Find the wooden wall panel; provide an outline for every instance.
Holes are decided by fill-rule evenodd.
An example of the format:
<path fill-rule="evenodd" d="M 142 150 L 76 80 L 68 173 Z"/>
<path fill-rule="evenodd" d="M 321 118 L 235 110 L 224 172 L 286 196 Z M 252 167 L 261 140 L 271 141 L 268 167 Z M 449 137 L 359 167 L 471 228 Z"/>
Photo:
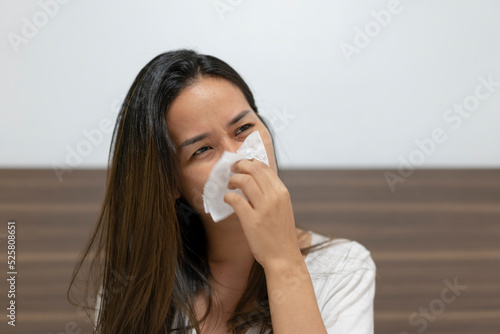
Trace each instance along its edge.
<path fill-rule="evenodd" d="M 477 334 L 500 333 L 500 170 L 417 170 L 391 191 L 385 180 L 382 170 L 283 170 L 279 175 L 291 193 L 297 225 L 316 232 L 356 240 L 370 250 L 377 267 L 377 288 L 375 300 L 375 333 Z M 70 333 L 72 325 L 83 333 L 90 333 L 89 321 L 66 301 L 66 291 L 74 264 L 89 235 L 104 196 L 105 170 L 77 170 L 64 174 L 61 183 L 52 170 L 0 170 L 0 244 L 2 263 L 0 289 L 2 305 L 6 302 L 6 233 L 8 220 L 15 220 L 17 231 L 17 316 L 15 329 L 6 325 L 5 306 L 2 312 L 1 333 Z M 440 302 L 446 280 L 468 286 L 452 303 Z"/>

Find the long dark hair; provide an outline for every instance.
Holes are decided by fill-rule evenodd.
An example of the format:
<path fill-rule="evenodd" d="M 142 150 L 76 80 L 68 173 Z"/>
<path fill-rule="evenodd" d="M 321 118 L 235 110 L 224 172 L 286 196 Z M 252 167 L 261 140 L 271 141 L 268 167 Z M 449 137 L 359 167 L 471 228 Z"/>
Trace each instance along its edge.
<path fill-rule="evenodd" d="M 206 254 L 206 235 L 198 213 L 183 197 L 176 198 L 176 193 L 181 191 L 179 162 L 175 146 L 168 132 L 165 115 L 172 103 L 182 90 L 203 77 L 224 78 L 239 87 L 250 106 L 265 126 L 270 130 L 258 112 L 252 92 L 239 74 L 226 63 L 212 56 L 200 54 L 192 50 L 181 49 L 160 54 L 149 62 L 136 77 L 121 107 L 113 133 L 109 157 L 105 198 L 94 230 L 74 270 L 68 290 L 68 299 L 73 305 L 70 294 L 79 273 L 85 274 L 85 296 L 87 303 L 80 304 L 87 310 L 94 310 L 95 296 L 100 288 L 99 316 L 95 321 L 96 331 L 102 334 L 135 333 L 190 333 L 193 328 L 200 334 L 200 324 L 206 319 L 213 304 L 212 294 L 208 283 L 211 275 Z M 255 260 L 249 276 L 247 286 L 227 324 L 232 333 L 242 333 L 250 327 L 260 326 L 262 332 L 272 329 L 265 275 L 262 266 Z M 203 292 L 209 300 L 205 315 L 198 320 L 194 308 L 195 296 Z M 301 249 L 305 255 L 317 245 Z"/>

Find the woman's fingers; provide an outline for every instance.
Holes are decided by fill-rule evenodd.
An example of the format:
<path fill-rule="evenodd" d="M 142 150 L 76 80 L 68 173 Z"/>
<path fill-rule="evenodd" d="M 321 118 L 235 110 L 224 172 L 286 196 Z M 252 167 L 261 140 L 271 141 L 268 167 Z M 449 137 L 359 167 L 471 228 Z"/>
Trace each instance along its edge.
<path fill-rule="evenodd" d="M 246 217 L 246 219 L 253 217 L 255 212 L 250 203 L 246 201 L 244 197 L 239 194 L 231 192 L 227 192 L 224 197 L 224 202 L 231 206 L 234 210 L 237 216 L 241 218 L 242 217 Z M 243 223 L 245 222 L 241 221 L 243 225 Z"/>
<path fill-rule="evenodd" d="M 235 174 L 231 176 L 228 187 L 241 189 L 249 201 L 247 202 L 242 195 L 230 192 L 225 195 L 224 200 L 227 204 L 231 205 L 239 218 L 253 254 L 258 262 L 264 267 L 271 265 L 279 260 L 294 258 L 300 253 L 298 246 L 292 205 L 288 190 L 276 174 L 268 165 L 257 160 L 241 160 L 234 164 L 232 170 Z"/>
<path fill-rule="evenodd" d="M 283 188 L 283 185 L 279 179 L 275 177 L 274 171 L 266 164 L 256 159 L 244 159 L 238 161 L 234 163 L 231 170 L 235 173 L 240 173 L 247 174 L 251 175 L 259 187 L 262 193 L 265 194 Z"/>
<path fill-rule="evenodd" d="M 260 199 L 262 199 L 263 193 L 260 188 L 257 184 L 253 176 L 246 174 L 237 173 L 232 175 L 229 181 L 228 186 L 229 189 L 234 189 L 238 188 L 242 190 L 242 191 L 248 199 L 252 207 L 256 208 Z"/>

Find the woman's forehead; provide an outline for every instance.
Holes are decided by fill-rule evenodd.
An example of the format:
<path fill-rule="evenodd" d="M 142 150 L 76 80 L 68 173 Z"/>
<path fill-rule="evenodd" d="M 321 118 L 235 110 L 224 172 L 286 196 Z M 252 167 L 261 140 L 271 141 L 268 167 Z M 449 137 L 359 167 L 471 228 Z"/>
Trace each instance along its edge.
<path fill-rule="evenodd" d="M 167 124 L 171 132 L 184 132 L 189 129 L 194 129 L 202 127 L 207 124 L 216 123 L 226 124 L 234 115 L 250 107 L 243 94 L 238 87 L 226 80 L 217 78 L 202 78 L 194 84 L 183 90 L 171 105 L 167 113 Z"/>

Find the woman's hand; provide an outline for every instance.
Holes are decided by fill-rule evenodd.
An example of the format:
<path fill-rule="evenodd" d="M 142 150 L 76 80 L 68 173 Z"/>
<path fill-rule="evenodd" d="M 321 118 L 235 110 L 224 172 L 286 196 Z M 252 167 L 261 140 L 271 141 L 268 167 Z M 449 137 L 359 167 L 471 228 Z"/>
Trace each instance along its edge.
<path fill-rule="evenodd" d="M 266 164 L 256 159 L 244 159 L 237 162 L 232 166 L 232 170 L 235 174 L 231 176 L 228 185 L 229 189 L 240 188 L 248 199 L 248 201 L 241 195 L 231 192 L 225 195 L 224 200 L 228 205 L 232 206 L 239 219 L 254 257 L 264 268 L 286 262 L 295 262 L 302 257 L 298 243 L 294 217 L 290 196 L 288 190 L 273 170 Z"/>
<path fill-rule="evenodd" d="M 299 248 L 293 212 L 289 192 L 276 174 L 270 167 L 258 160 L 254 159 L 250 160 L 245 159 L 237 162 L 233 165 L 232 170 L 235 174 L 230 177 L 228 189 L 240 188 L 247 198 L 248 203 L 242 195 L 231 192 L 227 193 L 224 198 L 225 202 L 233 207 L 240 221 L 251 250 L 256 260 L 263 266 L 265 272 L 274 334 L 288 333 L 327 333 L 317 302 L 313 285 L 306 265 Z"/>

